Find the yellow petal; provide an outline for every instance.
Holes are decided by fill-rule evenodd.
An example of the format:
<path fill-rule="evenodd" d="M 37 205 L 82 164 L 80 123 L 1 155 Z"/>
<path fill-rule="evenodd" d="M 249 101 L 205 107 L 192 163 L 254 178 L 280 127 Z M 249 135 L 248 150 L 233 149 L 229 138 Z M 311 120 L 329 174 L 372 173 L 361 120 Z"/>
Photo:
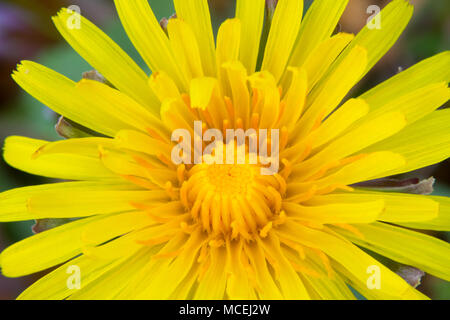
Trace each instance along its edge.
<path fill-rule="evenodd" d="M 359 293 L 367 299 L 372 300 L 430 300 L 429 298 L 419 291 L 415 289 L 408 284 L 408 289 L 402 295 L 398 295 L 393 292 L 380 292 L 380 290 L 374 289 L 369 289 L 367 282 L 363 281 L 351 272 L 338 263 L 332 261 L 332 265 L 335 270 L 343 277 L 348 285 Z M 367 280 L 371 275 L 375 275 L 371 269 L 367 273 Z M 393 272 L 383 268 L 380 274 L 382 278 L 384 272 Z M 372 266 L 380 266 L 376 264 L 372 264 Z"/>
<path fill-rule="evenodd" d="M 406 124 L 405 116 L 399 112 L 390 112 L 382 115 L 366 124 L 359 127 L 345 135 L 337 139 L 331 143 L 320 152 L 317 157 L 327 154 L 330 159 L 341 159 L 358 151 L 367 146 L 383 140 L 393 135 L 403 129 Z"/>
<path fill-rule="evenodd" d="M 303 0 L 286 0 L 278 2 L 272 21 L 263 59 L 261 70 L 266 70 L 272 73 L 277 83 L 280 79 L 284 71 L 296 39 L 300 26 L 303 14 Z"/>
<path fill-rule="evenodd" d="M 4 159 L 10 165 L 18 169 L 29 173 L 48 177 L 71 180 L 81 180 L 116 179 L 117 177 L 104 167 L 98 157 L 94 157 L 75 154 L 52 154 L 46 155 L 33 159 L 34 153 L 49 142 L 45 141 L 28 138 L 12 136 L 5 139 L 4 154 Z"/>
<path fill-rule="evenodd" d="M 337 172 L 324 179 L 328 182 L 334 181 L 343 183 L 348 185 L 367 180 L 373 179 L 373 177 L 387 171 L 391 168 L 396 168 L 404 165 L 405 161 L 403 157 L 393 152 L 377 152 L 369 155 L 344 167 Z M 342 180 L 338 179 L 342 177 Z"/>
<path fill-rule="evenodd" d="M 106 114 L 110 113 L 118 123 L 116 127 L 115 133 L 123 129 L 138 129 L 146 133 L 148 129 L 152 129 L 162 136 L 168 136 L 168 132 L 158 117 L 148 111 L 138 103 L 122 92 L 96 81 L 82 79 L 76 86 L 76 93 L 83 96 L 87 100 L 92 102 L 92 106 L 102 114 Z M 101 115 L 96 122 L 104 121 Z"/>
<path fill-rule="evenodd" d="M 385 202 L 382 200 L 376 200 L 376 201 L 353 203 L 340 203 L 328 204 L 317 206 L 305 206 L 288 202 L 283 202 L 283 207 L 286 211 L 288 218 L 298 221 L 313 222 L 321 224 L 348 223 L 368 223 L 375 222 L 385 208 Z"/>
<path fill-rule="evenodd" d="M 59 114 L 97 132 L 102 133 L 109 136 L 113 136 L 118 129 L 126 126 L 117 116 L 112 108 L 104 109 L 98 108 L 95 100 L 89 100 L 88 97 L 80 95 L 74 82 L 58 73 L 34 62 L 23 61 L 18 66 L 12 77 L 22 88 L 35 98 Z"/>
<path fill-rule="evenodd" d="M 155 250 L 154 248 L 143 248 L 137 252 L 131 249 L 128 255 L 117 260 L 120 262 L 113 263 L 113 268 L 109 268 L 102 273 L 95 281 L 83 282 L 84 278 L 82 278 L 82 286 L 81 290 L 72 290 L 72 295 L 67 298 L 70 300 L 110 300 L 115 299 L 118 293 L 127 285 L 130 280 L 130 278 L 143 268 Z"/>
<path fill-rule="evenodd" d="M 306 110 L 304 115 L 297 124 L 296 129 L 292 136 L 300 137 L 309 132 L 316 122 L 325 117 L 334 110 L 359 79 L 366 66 L 367 56 L 367 50 L 357 45 L 346 58 L 335 64 L 329 69 L 332 70 L 329 76 L 325 76 L 316 86 L 308 96 Z"/>
<path fill-rule="evenodd" d="M 143 133 L 137 131 L 131 130 L 121 130 L 115 137 L 116 147 L 141 152 L 150 155 L 154 155 L 158 156 L 163 154 L 170 157 L 171 145 L 162 141 L 158 139 L 153 138 Z"/>
<path fill-rule="evenodd" d="M 350 99 L 334 112 L 330 116 L 318 129 L 318 130 L 312 133 L 313 139 L 312 138 L 313 146 L 313 150 L 320 147 L 331 141 L 342 133 L 353 123 L 364 116 L 369 112 L 369 105 L 363 99 Z"/>
<path fill-rule="evenodd" d="M 94 245 L 108 241 L 112 239 L 142 228 L 155 224 L 154 220 L 144 212 L 138 211 L 133 211 L 114 215 L 107 217 L 104 219 L 91 223 L 85 227 L 81 235 L 81 239 L 85 245 Z"/>
<path fill-rule="evenodd" d="M 129 176 L 133 176 L 143 178 L 148 178 L 147 176 L 146 167 L 143 166 L 137 163 L 135 158 L 128 154 L 111 150 L 100 148 L 99 150 L 100 158 L 101 162 L 104 167 L 108 169 L 112 172 L 118 175 Z"/>
<path fill-rule="evenodd" d="M 78 193 L 85 190 L 90 190 L 94 192 L 97 190 L 136 190 L 136 187 L 125 182 L 103 182 L 98 181 L 94 182 L 79 182 L 57 183 L 26 187 L 9 190 L 0 194 L 0 221 L 21 221 L 34 219 L 53 218 L 60 218 L 75 217 L 65 210 L 59 210 L 51 212 L 47 212 L 39 213 L 30 211 L 29 204 L 29 200 L 37 196 L 42 196 L 49 195 L 56 193 L 68 195 L 72 196 L 72 193 Z M 79 216 L 91 215 L 88 210 Z"/>
<path fill-rule="evenodd" d="M 199 45 L 197 44 L 197 40 L 191 26 L 182 20 L 173 18 L 168 21 L 168 32 L 170 40 L 176 59 L 181 66 L 185 76 L 189 81 L 194 78 L 201 77 L 205 74 L 202 65 L 202 57 Z"/>
<path fill-rule="evenodd" d="M 211 118 L 214 128 L 222 129 L 223 123 L 224 120 L 230 118 L 222 95 L 220 91 L 218 80 L 215 78 L 203 77 L 194 79 L 191 82 L 190 90 L 191 106 L 194 109 L 199 109 L 206 112 Z"/>
<path fill-rule="evenodd" d="M 173 53 L 169 41 L 160 24 L 157 20 L 151 8 L 146 0 L 114 0 L 121 21 L 130 39 L 145 61 L 148 66 L 154 73 L 164 71 L 172 77 L 180 88 L 186 89 L 187 85 L 187 79 L 183 77 L 181 71 Z"/>
<path fill-rule="evenodd" d="M 89 216 L 99 214 L 105 214 L 117 212 L 130 211 L 135 209 L 132 203 L 149 202 L 163 201 L 168 200 L 167 194 L 164 190 L 146 191 L 134 191 L 118 190 L 100 185 L 96 188 L 92 187 L 88 189 L 78 190 L 57 190 L 45 191 L 35 194 L 28 198 L 28 209 L 30 214 L 38 218 L 69 217 L 78 217 Z"/>
<path fill-rule="evenodd" d="M 143 245 L 135 241 L 136 235 L 144 231 L 137 231 L 135 232 L 131 232 L 120 237 L 113 239 L 102 244 L 101 243 L 91 244 L 87 244 L 83 242 L 82 251 L 83 254 L 94 259 L 105 260 L 113 261 L 129 255 L 135 252 L 144 247 Z"/>
<path fill-rule="evenodd" d="M 258 102 L 256 106 L 253 111 L 259 114 L 259 127 L 264 129 L 268 129 L 272 127 L 277 121 L 279 117 L 280 113 L 280 92 L 274 77 L 271 73 L 262 71 L 264 72 L 256 73 L 249 78 L 252 88 L 257 90 Z"/>
<path fill-rule="evenodd" d="M 367 58 L 367 63 L 365 71 L 361 74 L 358 80 L 364 76 L 384 55 L 394 44 L 402 33 L 412 16 L 414 9 L 408 0 L 392 0 L 374 19 L 381 18 L 381 29 L 372 28 L 371 30 L 369 25 L 367 25 L 357 34 L 355 38 L 340 56 L 338 60 L 343 59 L 348 55 L 355 46 L 362 46 L 366 48 L 368 53 Z"/>
<path fill-rule="evenodd" d="M 226 250 L 223 246 L 219 248 L 211 248 L 210 257 L 211 263 L 207 271 L 204 276 L 200 282 L 198 287 L 196 291 L 194 299 L 205 300 L 203 299 L 214 300 L 220 300 L 224 299 L 225 290 L 227 278 L 227 275 L 225 271 L 226 261 Z"/>
<path fill-rule="evenodd" d="M 51 267 L 64 262 L 77 255 L 81 252 L 82 243 L 80 237 L 83 228 L 89 223 L 97 220 L 99 217 L 92 217 L 71 222 L 50 230 L 35 235 L 14 244 L 4 250 L 0 255 L 0 264 L 4 275 L 10 277 L 18 277 L 44 270 Z"/>
<path fill-rule="evenodd" d="M 332 161 L 340 160 L 357 152 L 368 146 L 372 145 L 389 137 L 400 131 L 406 125 L 406 121 L 404 115 L 398 112 L 392 112 L 383 115 L 375 119 L 336 139 L 325 147 L 315 155 L 302 163 L 297 165 L 294 174 L 308 177 L 319 169 L 323 165 Z"/>
<path fill-rule="evenodd" d="M 175 257 L 169 256 L 167 258 L 161 259 L 151 258 L 146 265 L 130 277 L 130 281 L 117 297 L 117 299 L 148 299 L 148 295 L 142 295 L 145 290 L 153 291 L 153 295 L 158 299 L 163 299 L 164 294 L 157 296 L 159 291 L 159 287 L 149 287 L 150 282 L 154 281 L 157 277 L 159 281 L 166 281 L 170 286 L 173 282 L 170 280 L 179 280 L 172 277 L 161 278 L 160 274 L 167 271 Z M 180 249 L 185 244 L 188 237 L 185 233 L 178 233 L 162 247 L 158 246 L 157 254 L 170 254 Z M 177 268 L 177 271 L 184 272 L 182 268 Z M 164 290 L 168 287 L 161 286 L 162 290 Z M 191 255 L 187 257 L 196 258 Z"/>
<path fill-rule="evenodd" d="M 302 275 L 306 280 L 322 299 L 327 300 L 357 300 L 345 282 L 340 276 L 336 276 L 332 279 L 325 277 L 318 278 L 307 275 Z"/>
<path fill-rule="evenodd" d="M 182 100 L 170 99 L 166 99 L 163 103 L 161 107 L 161 119 L 165 126 L 171 130 L 183 129 L 187 129 L 191 131 L 191 137 L 193 136 L 193 132 L 194 122 L 197 120 L 192 112 L 188 108 Z"/>
<path fill-rule="evenodd" d="M 104 150 L 100 149 L 100 155 L 101 161 L 104 166 L 116 174 L 124 176 L 133 176 L 139 178 L 143 178 L 147 185 L 152 183 L 163 188 L 167 188 L 167 182 L 171 182 L 175 186 L 178 182 L 176 171 L 171 168 L 169 168 L 157 158 L 148 156 L 143 154 L 137 155 L 133 155 L 115 152 L 114 150 Z M 146 185 L 145 188 L 149 188 Z"/>
<path fill-rule="evenodd" d="M 70 154 L 86 156 L 96 158 L 98 158 L 98 150 L 100 146 L 102 147 L 113 148 L 115 147 L 114 140 L 109 138 L 91 137 L 87 137 L 85 138 L 75 138 L 47 143 L 37 150 L 32 156 L 33 159 L 37 159 L 43 155 L 60 154 Z"/>
<path fill-rule="evenodd" d="M 73 294 L 74 289 L 70 289 L 67 285 L 68 277 L 71 276 L 67 272 L 71 266 L 77 266 L 80 268 L 82 280 L 80 285 L 83 287 L 88 286 L 90 282 L 95 282 L 99 277 L 122 261 L 121 260 L 111 263 L 111 261 L 94 259 L 84 256 L 80 256 L 70 261 L 53 271 L 44 276 L 35 282 L 29 287 L 23 291 L 17 299 L 22 300 L 62 300 Z"/>
<path fill-rule="evenodd" d="M 149 84 L 150 88 L 154 91 L 158 98 L 161 102 L 169 98 L 181 98 L 180 92 L 176 84 L 172 79 L 165 71 L 159 71 L 152 74 L 149 79 Z"/>
<path fill-rule="evenodd" d="M 178 17 L 185 21 L 187 23 L 194 33 L 194 38 L 197 41 L 199 49 L 202 54 L 202 58 L 201 60 L 203 67 L 206 76 L 216 76 L 216 60 L 214 38 L 209 9 L 208 2 L 207 0 L 193 0 L 189 1 L 181 0 L 174 0 L 175 9 Z"/>
<path fill-rule="evenodd" d="M 397 134 L 362 151 L 363 152 L 371 152 L 377 150 L 389 150 L 403 156 L 406 160 L 406 165 L 383 173 L 383 176 L 392 175 L 407 172 L 431 165 L 442 161 L 446 159 L 450 156 L 450 109 L 435 111 L 421 120 L 407 127 Z M 380 175 L 376 175 L 374 178 L 383 177 Z"/>
<path fill-rule="evenodd" d="M 247 266 L 244 266 L 242 256 L 243 258 L 242 242 L 232 242 L 227 244 L 228 248 L 227 265 L 227 271 L 229 274 L 227 283 L 226 292 L 229 298 L 233 300 L 238 300 L 249 299 L 253 300 L 257 299 L 257 297 L 254 289 L 249 278 L 249 273 L 241 271 Z"/>
<path fill-rule="evenodd" d="M 321 250 L 327 255 L 351 273 L 356 280 L 365 286 L 370 275 L 366 272 L 369 266 L 377 266 L 380 270 L 381 286 L 379 290 L 372 290 L 377 297 L 383 299 L 402 299 L 422 298 L 423 296 L 419 294 L 406 282 L 400 277 L 357 247 L 346 241 L 327 232 L 311 229 L 294 222 L 284 224 L 279 230 L 283 235 L 291 237 L 290 239 L 301 243 L 307 246 Z"/>
<path fill-rule="evenodd" d="M 361 97 L 369 103 L 372 109 L 376 109 L 390 101 L 416 90 L 434 83 L 443 82 L 449 83 L 450 79 L 450 68 L 447 67 L 450 65 L 450 51 L 446 51 L 424 60 L 390 78 L 364 94 Z"/>
<path fill-rule="evenodd" d="M 288 129 L 292 129 L 295 124 L 303 113 L 304 108 L 309 85 L 307 72 L 303 69 L 297 68 L 288 68 L 292 73 L 292 78 L 290 86 L 288 91 L 285 97 L 286 104 L 280 120 L 280 126 L 287 126 Z"/>
<path fill-rule="evenodd" d="M 355 297 L 341 276 L 337 274 L 333 274 L 333 277 L 328 277 L 327 271 L 320 257 L 311 250 L 313 249 L 304 248 L 305 253 L 305 257 L 300 257 L 298 253 L 290 249 L 284 248 L 284 252 L 287 258 L 292 261 L 301 272 L 301 278 L 304 279 L 305 286 L 307 286 L 312 299 L 317 300 L 317 299 L 332 300 L 355 300 Z"/>
<path fill-rule="evenodd" d="M 147 76 L 127 54 L 112 40 L 92 23 L 75 12 L 72 12 L 64 8 L 53 19 L 58 30 L 70 45 L 95 69 L 99 72 L 117 88 L 155 112 L 158 110 L 157 99 L 148 88 L 146 84 Z M 74 18 L 80 19 L 80 28 L 74 28 L 67 22 Z"/>
<path fill-rule="evenodd" d="M 265 0 L 259 0 L 249 1 L 245 0 L 237 0 L 236 7 L 236 16 L 241 22 L 241 41 L 239 59 L 247 69 L 248 74 L 252 74 L 255 70 L 259 51 L 260 41 L 264 22 Z"/>
<path fill-rule="evenodd" d="M 174 259 L 172 264 L 168 265 L 160 270 L 159 274 L 155 274 L 150 281 L 146 284 L 143 292 L 138 294 L 138 299 L 167 299 L 174 291 L 195 264 L 198 257 L 198 252 L 205 239 L 199 230 L 192 234 L 183 247 L 183 251 Z M 175 249 L 179 250 L 180 248 Z"/>
<path fill-rule="evenodd" d="M 274 260 L 278 268 L 277 281 L 279 284 L 284 298 L 290 300 L 309 300 L 310 297 L 301 279 L 288 260 L 282 253 L 279 240 L 275 235 L 271 234 L 266 239 L 258 241 L 264 249 Z"/>
<path fill-rule="evenodd" d="M 395 111 L 404 113 L 407 120 L 407 126 L 421 119 L 446 103 L 450 97 L 450 90 L 447 82 L 440 82 L 438 83 L 434 83 L 418 89 L 408 92 L 402 96 L 400 96 L 391 100 L 387 100 L 380 104 L 378 101 L 373 101 L 376 99 L 371 99 L 372 103 L 377 107 L 374 110 L 370 104 L 371 109 L 369 113 L 366 117 L 355 123 L 353 127 L 360 125 L 360 123 L 389 112 Z"/>
<path fill-rule="evenodd" d="M 208 77 L 197 78 L 192 80 L 190 86 L 190 91 L 191 107 L 194 109 L 199 109 L 205 111 L 210 104 L 213 92 L 217 85 L 217 79 Z"/>
<path fill-rule="evenodd" d="M 250 111 L 250 97 L 249 90 L 247 84 L 247 72 L 244 66 L 238 61 L 227 63 L 223 66 L 227 74 L 232 95 L 232 99 L 234 110 L 235 121 L 240 118 L 244 123 L 247 127 L 249 125 Z M 262 122 L 260 126 L 264 126 Z"/>
<path fill-rule="evenodd" d="M 402 223 L 401 225 L 411 228 L 429 230 L 450 231 L 450 197 L 431 196 L 427 196 L 428 201 L 434 201 L 439 204 L 439 207 L 437 217 L 430 219 L 426 221 Z"/>
<path fill-rule="evenodd" d="M 360 225 L 356 226 L 357 230 L 365 237 L 362 239 L 347 231 L 333 228 L 339 233 L 344 235 L 356 244 L 360 245 L 400 263 L 416 267 L 428 273 L 448 281 L 450 280 L 450 245 L 446 242 L 428 235 L 387 224 L 377 222 L 369 225 Z"/>
<path fill-rule="evenodd" d="M 331 2 L 327 0 L 315 0 L 307 12 L 301 27 L 288 65 L 300 67 L 317 46 L 332 35 L 341 16 L 347 6 L 348 0 L 336 0 Z"/>
<path fill-rule="evenodd" d="M 222 92 L 227 96 L 231 96 L 230 90 L 226 80 L 227 78 L 226 73 L 222 66 L 224 63 L 232 61 L 238 61 L 239 57 L 239 52 L 241 36 L 241 23 L 239 19 L 228 19 L 220 26 L 217 37 L 216 60 L 218 70 L 217 74 L 221 84 Z"/>
<path fill-rule="evenodd" d="M 379 216 L 378 220 L 389 222 L 401 222 L 428 221 L 437 217 L 440 210 L 438 202 L 434 201 L 430 196 L 412 195 L 399 193 L 379 192 L 374 192 L 357 189 L 355 192 L 334 194 L 316 196 L 304 204 L 311 206 L 333 204 L 354 204 L 362 202 L 382 200 L 385 204 L 384 209 Z"/>
<path fill-rule="evenodd" d="M 392 152 L 377 152 L 368 155 L 342 167 L 342 168 L 320 180 L 308 182 L 301 182 L 289 184 L 287 189 L 289 197 L 310 191 L 314 186 L 320 190 L 334 186 L 350 185 L 359 182 L 370 180 L 380 176 L 386 176 L 385 173 L 405 165 L 405 161 L 403 157 Z"/>
<path fill-rule="evenodd" d="M 302 66 L 306 71 L 308 75 L 309 83 L 309 88 L 312 89 L 316 83 L 320 80 L 325 73 L 342 51 L 349 43 L 354 37 L 352 34 L 344 33 L 340 33 L 324 41 L 317 46 L 302 65 Z"/>
<path fill-rule="evenodd" d="M 194 266 L 190 271 L 189 273 L 180 283 L 174 292 L 170 295 L 170 299 L 177 300 L 185 300 L 192 299 L 192 289 L 196 284 L 199 270 L 199 266 Z"/>
<path fill-rule="evenodd" d="M 265 256 L 263 250 L 260 245 L 254 243 L 245 244 L 245 250 L 248 256 L 251 265 L 255 274 L 256 281 L 258 294 L 260 299 L 281 300 L 283 297 L 282 293 L 280 289 L 276 284 L 272 274 L 270 273 Z"/>

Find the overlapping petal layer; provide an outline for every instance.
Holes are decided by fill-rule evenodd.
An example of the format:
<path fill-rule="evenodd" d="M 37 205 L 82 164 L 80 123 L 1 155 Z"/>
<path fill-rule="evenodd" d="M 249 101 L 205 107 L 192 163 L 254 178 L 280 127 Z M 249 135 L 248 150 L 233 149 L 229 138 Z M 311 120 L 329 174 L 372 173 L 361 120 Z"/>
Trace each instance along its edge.
<path fill-rule="evenodd" d="M 1 253 L 0 264 L 5 275 L 15 277 L 37 272 L 71 260 L 36 282 L 19 297 L 25 299 L 258 299 L 353 299 L 349 285 L 370 299 L 422 299 L 426 297 L 357 246 L 365 247 L 398 262 L 413 265 L 444 279 L 450 279 L 449 244 L 402 226 L 434 230 L 450 230 L 448 198 L 368 191 L 351 187 L 355 183 L 421 168 L 450 157 L 449 110 L 435 111 L 449 99 L 449 52 L 438 54 L 391 78 L 360 97 L 343 101 L 349 91 L 394 44 L 412 15 L 412 6 L 405 0 L 394 0 L 382 11 L 384 27 L 380 30 L 363 29 L 358 35 L 332 33 L 348 1 L 316 0 L 303 18 L 303 0 L 279 0 L 265 46 L 259 46 L 264 23 L 264 1 L 237 0 L 236 18 L 223 22 L 215 44 L 207 0 L 175 1 L 177 16 L 168 21 L 167 35 L 160 27 L 146 0 L 115 0 L 116 6 L 127 34 L 153 73 L 148 77 L 116 44 L 83 17 L 81 29 L 66 28 L 65 20 L 71 13 L 64 9 L 53 20 L 65 39 L 115 87 L 87 79 L 76 83 L 36 63 L 24 61 L 12 76 L 20 86 L 56 112 L 100 134 L 99 136 L 50 142 L 20 137 L 7 138 L 3 154 L 9 165 L 33 174 L 75 181 L 16 189 L 0 194 L 0 222 L 48 218 L 77 218 L 73 221 L 16 243 Z M 203 122 L 202 130 L 213 129 L 225 134 L 228 129 L 254 130 L 258 137 L 271 145 L 276 137 L 261 138 L 257 129 L 279 129 L 280 170 L 270 177 L 259 173 L 264 164 L 173 164 L 171 131 L 182 128 L 193 134 L 195 120 Z M 78 265 L 86 276 L 80 291 L 67 290 L 65 269 L 70 265 Z M 371 290 L 366 286 L 369 266 L 380 268 L 381 290 Z M 201 153 L 207 147 L 201 143 L 192 150 Z"/>

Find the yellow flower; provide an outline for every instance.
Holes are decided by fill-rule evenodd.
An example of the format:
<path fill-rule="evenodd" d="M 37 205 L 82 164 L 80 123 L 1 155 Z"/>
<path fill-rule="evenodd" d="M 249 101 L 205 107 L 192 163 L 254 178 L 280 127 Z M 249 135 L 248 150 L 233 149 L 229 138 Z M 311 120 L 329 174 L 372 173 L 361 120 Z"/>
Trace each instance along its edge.
<path fill-rule="evenodd" d="M 394 0 L 381 11 L 381 29 L 366 27 L 357 35 L 333 33 L 348 0 L 315 0 L 303 19 L 302 0 L 279 0 L 264 47 L 259 51 L 264 21 L 265 0 L 237 0 L 236 18 L 224 21 L 214 39 L 207 0 L 174 0 L 177 16 L 169 20 L 167 30 L 161 28 L 146 0 L 115 0 L 124 29 L 152 72 L 150 77 L 109 38 L 87 20 L 64 8 L 54 19 L 56 27 L 73 48 L 112 84 L 85 79 L 76 83 L 39 64 L 23 60 L 12 76 L 23 89 L 64 117 L 99 134 L 53 142 L 11 136 L 5 141 L 4 158 L 9 164 L 30 174 L 75 181 L 13 189 L 0 195 L 0 222 L 50 218 L 80 218 L 16 243 L 2 252 L 0 262 L 4 276 L 19 277 L 63 264 L 28 288 L 19 298 L 40 299 L 353 299 L 349 285 L 369 299 L 416 299 L 427 298 L 361 248 L 368 249 L 400 263 L 412 266 L 450 281 L 450 244 L 409 228 L 450 231 L 450 200 L 444 197 L 370 191 L 353 184 L 418 169 L 445 160 L 450 154 L 450 109 L 435 111 L 449 99 L 450 52 L 440 53 L 400 73 L 361 96 L 341 103 L 350 90 L 394 44 L 412 16 L 413 8 L 406 0 Z M 266 176 L 260 172 L 266 163 L 246 164 L 174 164 L 172 132 L 181 128 L 193 133 L 196 119 L 207 129 L 280 129 L 278 142 L 273 135 L 265 140 L 269 146 L 279 142 L 279 173 Z M 71 265 L 80 269 L 80 289 L 67 285 Z M 67 22 L 80 17 L 79 26 Z M 251 157 L 248 147 L 244 158 Z"/>

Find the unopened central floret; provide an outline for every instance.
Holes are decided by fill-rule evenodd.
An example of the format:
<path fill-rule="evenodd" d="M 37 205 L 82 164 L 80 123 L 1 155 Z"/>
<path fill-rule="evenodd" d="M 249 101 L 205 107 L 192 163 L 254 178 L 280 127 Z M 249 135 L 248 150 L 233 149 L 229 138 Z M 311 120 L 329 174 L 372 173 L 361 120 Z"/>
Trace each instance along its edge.
<path fill-rule="evenodd" d="M 181 199 L 195 222 L 199 223 L 206 232 L 222 237 L 234 239 L 240 236 L 248 240 L 252 240 L 254 236 L 263 235 L 272 227 L 274 221 L 279 219 L 280 214 L 284 181 L 279 175 L 268 176 L 260 175 L 260 165 L 240 164 L 198 164 L 189 171 L 189 179 L 183 185 L 181 189 Z"/>

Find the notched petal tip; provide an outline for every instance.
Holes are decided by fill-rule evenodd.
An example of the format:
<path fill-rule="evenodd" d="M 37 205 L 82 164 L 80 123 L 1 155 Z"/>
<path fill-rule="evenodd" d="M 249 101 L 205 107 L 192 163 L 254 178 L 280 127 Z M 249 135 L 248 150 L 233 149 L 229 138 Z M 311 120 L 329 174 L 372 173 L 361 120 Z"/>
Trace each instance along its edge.
<path fill-rule="evenodd" d="M 30 72 L 30 68 L 29 68 L 33 62 L 31 61 L 26 60 L 22 60 L 17 64 L 15 69 L 13 70 L 11 75 L 13 79 L 17 82 L 16 78 L 24 75 L 28 75 Z"/>

